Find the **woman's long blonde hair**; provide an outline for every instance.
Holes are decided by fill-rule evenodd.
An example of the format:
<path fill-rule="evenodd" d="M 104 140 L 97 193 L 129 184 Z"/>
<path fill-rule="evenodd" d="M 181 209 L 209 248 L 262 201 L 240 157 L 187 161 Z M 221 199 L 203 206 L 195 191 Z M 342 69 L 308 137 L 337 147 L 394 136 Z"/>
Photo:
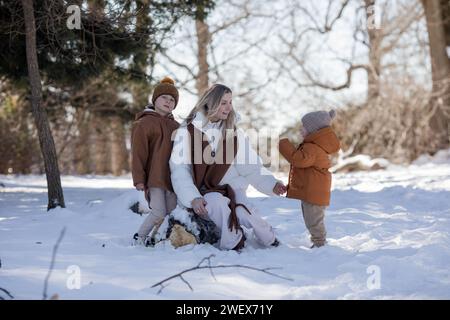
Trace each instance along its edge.
<path fill-rule="evenodd" d="M 197 112 L 202 112 L 206 117 L 211 122 L 211 118 L 217 110 L 220 105 L 221 100 L 224 94 L 228 93 L 232 93 L 231 89 L 224 85 L 220 84 L 214 84 L 204 93 L 195 106 L 188 115 L 186 119 L 186 123 L 189 124 L 193 121 Z M 225 126 L 223 128 L 224 130 L 229 129 L 234 129 L 236 113 L 235 115 L 234 107 L 228 115 L 228 118 L 224 122 Z"/>

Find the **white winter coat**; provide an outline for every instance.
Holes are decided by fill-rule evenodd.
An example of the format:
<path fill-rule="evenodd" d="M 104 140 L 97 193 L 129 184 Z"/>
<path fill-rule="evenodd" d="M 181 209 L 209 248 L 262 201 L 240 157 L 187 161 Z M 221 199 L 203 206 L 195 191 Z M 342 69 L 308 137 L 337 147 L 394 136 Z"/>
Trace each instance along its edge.
<path fill-rule="evenodd" d="M 245 192 L 250 184 L 259 191 L 267 195 L 274 195 L 273 189 L 278 180 L 262 165 L 262 161 L 250 144 L 248 137 L 246 137 L 243 131 L 238 129 L 237 131 L 238 143 L 237 155 L 219 184 L 229 184 L 236 193 Z M 187 208 L 191 208 L 191 200 L 202 196 L 193 181 L 192 170 L 190 136 L 185 123 L 176 130 L 172 152 L 169 163 L 170 165 L 172 185 L 180 204 Z M 192 123 L 198 129 L 205 133 L 214 151 L 217 147 L 218 140 L 217 136 L 221 134 L 222 121 L 214 123 L 209 122 L 202 112 L 198 112 Z"/>

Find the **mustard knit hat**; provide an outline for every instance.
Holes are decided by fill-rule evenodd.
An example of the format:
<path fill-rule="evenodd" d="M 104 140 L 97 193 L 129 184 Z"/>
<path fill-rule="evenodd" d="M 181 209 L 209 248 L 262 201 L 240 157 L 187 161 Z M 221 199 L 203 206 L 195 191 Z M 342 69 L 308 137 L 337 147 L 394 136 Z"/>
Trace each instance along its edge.
<path fill-rule="evenodd" d="M 161 81 L 155 88 L 152 97 L 152 101 L 153 105 L 154 105 L 157 98 L 162 95 L 171 95 L 175 100 L 175 108 L 178 102 L 179 96 L 179 95 L 178 91 L 174 84 L 175 84 L 174 79 L 173 81 L 170 77 L 166 77 L 161 80 Z"/>

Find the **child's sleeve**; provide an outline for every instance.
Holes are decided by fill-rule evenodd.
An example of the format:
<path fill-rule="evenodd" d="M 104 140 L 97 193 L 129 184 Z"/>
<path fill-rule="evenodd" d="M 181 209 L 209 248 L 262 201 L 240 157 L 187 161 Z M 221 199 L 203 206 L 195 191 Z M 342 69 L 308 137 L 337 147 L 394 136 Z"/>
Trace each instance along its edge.
<path fill-rule="evenodd" d="M 298 149 L 295 148 L 287 138 L 280 140 L 279 145 L 279 150 L 282 155 L 287 159 L 289 163 L 295 167 L 302 168 L 306 168 L 314 165 L 315 159 L 315 154 L 309 145 L 310 144 L 305 144 Z"/>
<path fill-rule="evenodd" d="M 135 186 L 140 183 L 145 185 L 147 181 L 146 167 L 147 165 L 150 149 L 149 151 L 148 134 L 149 134 L 146 129 L 141 123 L 137 123 L 132 132 L 132 141 L 131 145 L 132 149 L 132 175 L 134 187 Z"/>

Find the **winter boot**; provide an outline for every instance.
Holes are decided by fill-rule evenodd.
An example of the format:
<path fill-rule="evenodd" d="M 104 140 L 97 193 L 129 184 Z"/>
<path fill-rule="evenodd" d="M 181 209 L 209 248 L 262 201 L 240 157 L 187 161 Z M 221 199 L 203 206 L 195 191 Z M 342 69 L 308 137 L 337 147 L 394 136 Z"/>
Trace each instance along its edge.
<path fill-rule="evenodd" d="M 271 246 L 276 247 L 277 247 L 281 244 L 280 243 L 279 241 L 276 237 L 274 241 L 271 245 Z"/>
<path fill-rule="evenodd" d="M 245 242 L 246 238 L 243 232 L 242 235 L 242 236 L 239 242 L 232 250 L 235 250 L 239 252 L 239 251 L 245 247 Z"/>
<path fill-rule="evenodd" d="M 146 237 L 140 236 L 139 237 L 138 233 L 135 233 L 133 236 L 132 245 L 135 246 L 148 246 L 153 244 L 151 244 L 151 240 L 147 235 Z"/>

